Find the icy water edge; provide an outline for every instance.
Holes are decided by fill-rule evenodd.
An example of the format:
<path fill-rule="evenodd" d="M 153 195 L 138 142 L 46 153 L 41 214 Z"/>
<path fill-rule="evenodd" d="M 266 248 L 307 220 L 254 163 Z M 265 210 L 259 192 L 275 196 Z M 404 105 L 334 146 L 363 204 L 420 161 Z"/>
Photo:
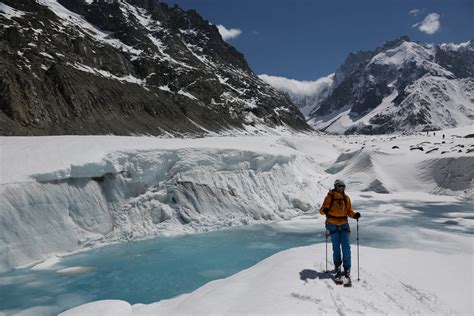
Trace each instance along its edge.
<path fill-rule="evenodd" d="M 247 226 L 200 234 L 172 237 L 160 237 L 155 239 L 112 245 L 91 250 L 66 257 L 53 269 L 38 271 L 27 269 L 18 269 L 0 275 L 0 315 L 4 314 L 8 315 L 18 311 L 31 309 L 32 314 L 53 315 L 72 307 L 91 301 L 106 299 L 115 299 L 124 300 L 130 303 L 150 303 L 191 292 L 210 281 L 227 277 L 251 266 L 265 258 L 285 249 L 324 242 L 324 227 L 312 216 L 304 216 L 295 229 L 295 225 L 285 226 L 285 223 Z M 411 242 L 412 234 L 408 234 L 405 240 L 403 232 L 415 230 L 421 227 L 437 231 L 473 235 L 474 231 L 471 224 L 474 219 L 474 207 L 470 204 L 451 204 L 433 203 L 421 205 L 399 202 L 398 206 L 367 203 L 355 205 L 355 209 L 365 209 L 364 216 L 360 223 L 361 245 L 384 248 L 404 247 Z M 56 273 L 59 269 L 69 267 L 86 267 L 79 273 Z M 352 244 L 355 242 L 355 223 L 353 222 Z M 386 212 L 383 207 L 392 208 L 393 212 Z"/>

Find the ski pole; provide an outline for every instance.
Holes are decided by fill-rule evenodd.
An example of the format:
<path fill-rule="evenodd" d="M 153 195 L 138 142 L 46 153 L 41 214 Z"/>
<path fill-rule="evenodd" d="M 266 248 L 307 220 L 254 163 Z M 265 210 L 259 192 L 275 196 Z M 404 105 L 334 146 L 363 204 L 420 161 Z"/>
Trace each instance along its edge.
<path fill-rule="evenodd" d="M 360 281 L 360 271 L 359 254 L 359 219 L 357 219 L 357 253 L 358 269 L 358 281 Z"/>
<path fill-rule="evenodd" d="M 328 272 L 327 261 L 328 261 L 327 256 L 327 243 L 328 237 L 327 228 L 325 229 L 326 245 L 326 272 Z"/>

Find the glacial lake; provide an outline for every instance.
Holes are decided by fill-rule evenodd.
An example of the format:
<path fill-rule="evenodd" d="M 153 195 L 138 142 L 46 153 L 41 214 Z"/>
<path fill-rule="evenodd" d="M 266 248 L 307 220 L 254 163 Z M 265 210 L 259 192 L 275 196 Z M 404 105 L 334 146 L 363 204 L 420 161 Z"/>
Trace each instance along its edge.
<path fill-rule="evenodd" d="M 147 304 L 190 292 L 210 281 L 227 277 L 249 267 L 278 252 L 290 248 L 325 242 L 323 224 L 316 219 L 316 215 L 307 215 L 294 221 L 246 226 L 206 233 L 173 237 L 160 237 L 153 239 L 106 246 L 67 256 L 49 270 L 17 269 L 0 275 L 0 315 L 33 308 L 30 312 L 34 315 L 54 315 L 69 308 L 91 301 L 106 299 L 115 299 Z M 400 201 L 396 203 L 392 202 L 386 205 L 376 202 L 355 203 L 355 209 L 362 210 L 363 216 L 359 224 L 361 245 L 384 248 L 406 247 L 411 248 L 424 248 L 422 237 L 417 244 L 417 233 L 421 228 L 434 233 L 473 236 L 474 206 L 467 203 L 454 204 L 432 203 L 417 204 Z M 356 222 L 351 220 L 352 232 L 351 236 L 353 263 L 353 269 L 356 269 Z M 57 270 L 69 267 L 86 267 L 81 273 L 57 273 Z M 326 254 L 315 254 L 315 258 Z M 329 258 L 331 253 L 329 244 Z"/>

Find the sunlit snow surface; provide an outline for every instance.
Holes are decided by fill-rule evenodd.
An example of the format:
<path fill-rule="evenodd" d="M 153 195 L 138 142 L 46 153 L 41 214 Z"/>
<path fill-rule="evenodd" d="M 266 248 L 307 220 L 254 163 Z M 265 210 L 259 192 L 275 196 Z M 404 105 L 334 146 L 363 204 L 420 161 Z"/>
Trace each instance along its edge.
<path fill-rule="evenodd" d="M 20 17 L 24 15 L 24 12 L 17 10 L 3 3 L 0 3 L 0 14 L 1 14 L 7 18 L 10 19 L 13 17 Z"/>
<path fill-rule="evenodd" d="M 390 304 L 386 311 L 393 313 L 427 313 L 434 310 L 462 313 L 473 309 L 465 296 L 472 292 L 472 282 L 465 282 L 465 275 L 457 274 L 441 289 L 426 289 L 424 278 L 411 277 L 402 285 L 396 277 L 421 264 L 428 275 L 436 275 L 441 267 L 467 272 L 472 263 L 473 210 L 468 208 L 473 199 L 473 140 L 462 137 L 472 132 L 469 127 L 450 130 L 403 136 L 327 136 L 292 134 L 265 136 L 212 137 L 199 139 L 167 139 L 148 137 L 81 136 L 37 137 L 0 137 L 1 150 L 0 223 L 0 267 L 4 270 L 48 259 L 33 268 L 30 273 L 50 273 L 75 287 L 74 280 L 97 274 L 100 268 L 88 261 L 65 264 L 70 257 L 61 260 L 58 256 L 90 247 L 153 237 L 210 231 L 228 227 L 285 220 L 271 228 L 278 232 L 302 233 L 314 236 L 281 246 L 268 240 L 257 239 L 253 249 L 261 247 L 264 257 L 287 248 L 321 241 L 323 218 L 314 215 L 335 178 L 344 178 L 354 203 L 364 215 L 364 252 L 365 274 L 374 276 L 364 280 L 368 290 L 381 292 L 379 272 L 385 274 L 385 260 L 395 254 L 404 261 L 389 267 L 386 295 L 360 305 L 339 306 L 344 313 L 376 312 L 382 303 Z M 252 301 L 247 286 L 255 286 L 245 273 L 205 286 L 232 287 L 238 282 L 239 293 L 221 293 L 218 301 L 246 301 L 249 310 L 242 310 L 232 304 L 214 306 L 217 313 L 272 312 L 262 302 L 275 299 L 290 309 L 293 303 L 301 307 L 294 311 L 303 313 L 312 306 L 328 313 L 337 313 L 341 293 L 331 292 L 336 298 L 325 306 L 319 296 L 329 280 L 309 280 L 313 294 L 298 291 L 299 277 L 289 281 L 291 293 L 278 292 L 280 273 L 294 275 L 293 270 L 302 267 L 282 265 L 280 260 L 290 254 L 289 264 L 310 255 L 303 250 L 295 250 L 269 259 L 264 263 L 284 269 L 265 269 L 268 273 L 259 284 L 261 302 Z M 167 296 L 132 299 L 126 296 L 102 296 L 73 295 L 63 288 L 58 291 L 64 294 L 32 302 L 31 314 L 50 313 L 95 299 L 116 298 L 135 303 L 147 303 L 192 290 L 210 280 L 225 277 L 264 258 L 253 256 L 246 264 L 227 269 L 213 268 L 203 270 L 204 279 Z M 202 310 L 193 310 L 179 298 L 154 305 L 129 307 L 128 303 L 99 303 L 92 308 L 98 312 L 103 308 L 111 315 L 137 313 L 180 313 L 203 312 L 214 301 L 215 293 L 198 290 L 189 296 L 189 302 L 202 301 Z M 38 279 L 7 274 L 1 284 L 25 284 L 35 291 L 43 284 Z M 407 299 L 410 289 L 422 298 L 420 306 L 399 304 Z M 304 268 L 319 271 L 325 259 L 318 253 L 312 253 L 313 266 Z M 388 249 L 409 248 L 391 252 L 377 251 L 366 246 Z M 134 292 L 134 283 L 130 278 L 128 292 Z M 429 264 L 420 258 L 432 258 L 437 262 Z M 457 280 L 463 285 L 454 288 L 451 283 Z M 15 309 L 14 305 L 1 304 L 9 309 Z M 90 281 L 85 281 L 85 292 L 90 286 Z M 111 282 L 107 279 L 99 288 Z M 107 251 L 108 247 L 93 250 Z"/>

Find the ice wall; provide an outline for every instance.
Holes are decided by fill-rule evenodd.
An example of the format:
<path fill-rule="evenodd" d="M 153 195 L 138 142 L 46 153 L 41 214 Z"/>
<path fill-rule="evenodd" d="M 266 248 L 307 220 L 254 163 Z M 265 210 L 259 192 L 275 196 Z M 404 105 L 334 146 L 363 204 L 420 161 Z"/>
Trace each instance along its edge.
<path fill-rule="evenodd" d="M 36 181 L 5 184 L 0 187 L 0 271 L 46 258 L 52 254 L 73 251 L 96 244 L 145 238 L 162 234 L 173 234 L 203 231 L 269 220 L 289 218 L 307 212 L 312 212 L 323 189 L 314 180 L 322 176 L 311 159 L 303 156 L 283 156 L 246 151 L 214 149 L 182 149 L 123 152 L 109 153 L 101 162 L 72 166 L 66 170 L 34 175 Z"/>

